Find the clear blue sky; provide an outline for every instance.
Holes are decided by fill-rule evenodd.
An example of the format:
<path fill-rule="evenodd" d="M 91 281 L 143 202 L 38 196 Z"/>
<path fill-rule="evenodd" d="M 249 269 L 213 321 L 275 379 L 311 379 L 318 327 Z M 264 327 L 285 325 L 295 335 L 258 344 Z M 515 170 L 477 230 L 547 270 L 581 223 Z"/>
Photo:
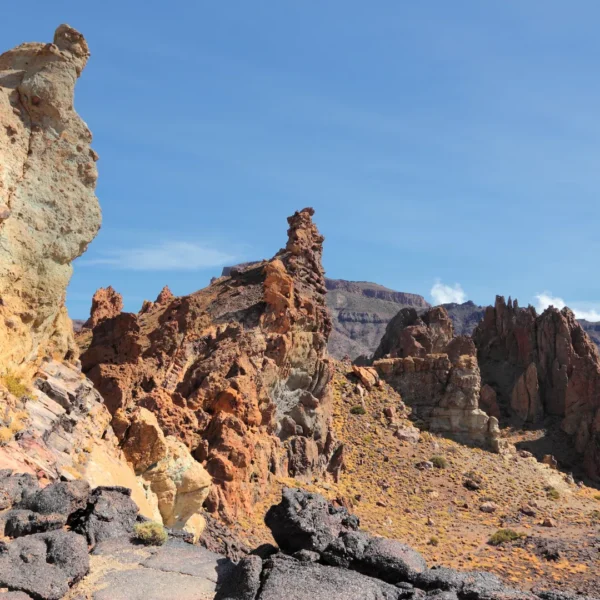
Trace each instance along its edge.
<path fill-rule="evenodd" d="M 434 282 L 462 286 L 466 296 L 481 304 L 491 303 L 496 293 L 517 296 L 523 304 L 546 291 L 582 308 L 600 308 L 600 279 L 597 275 L 600 213 L 600 4 L 594 0 L 569 3 L 559 0 L 431 1 L 279 0 L 243 2 L 127 0 L 94 2 L 34 0 L 3 5 L 3 50 L 25 41 L 51 41 L 55 27 L 66 21 L 87 37 L 93 55 L 77 87 L 76 108 L 94 132 L 94 147 L 100 155 L 98 193 L 104 216 L 102 231 L 76 266 L 67 301 L 72 317 L 86 317 L 94 289 L 111 284 L 125 296 L 126 309 L 137 311 L 145 298 L 153 299 L 165 283 L 180 295 L 204 287 L 222 264 L 272 256 L 285 242 L 286 216 L 309 204 L 326 239 L 324 263 L 330 277 L 375 281 L 399 290 L 429 295 Z"/>

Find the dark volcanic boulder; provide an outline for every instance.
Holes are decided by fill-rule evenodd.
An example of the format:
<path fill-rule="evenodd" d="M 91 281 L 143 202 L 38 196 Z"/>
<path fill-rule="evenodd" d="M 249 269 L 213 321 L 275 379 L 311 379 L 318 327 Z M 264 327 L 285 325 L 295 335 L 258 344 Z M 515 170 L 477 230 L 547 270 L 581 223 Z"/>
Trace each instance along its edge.
<path fill-rule="evenodd" d="M 243 558 L 237 565 L 231 575 L 221 587 L 214 600 L 255 600 L 261 585 L 261 574 L 263 565 L 263 561 L 258 555 L 253 555 Z"/>
<path fill-rule="evenodd" d="M 80 509 L 84 509 L 87 504 L 90 493 L 90 487 L 88 483 L 81 480 L 68 482 L 59 482 L 51 484 L 39 491 L 34 495 L 23 500 L 20 504 L 20 508 L 28 509 L 41 514 L 60 514 L 69 515 Z"/>
<path fill-rule="evenodd" d="M 458 593 L 460 597 L 469 600 L 531 600 L 535 598 L 531 593 L 524 592 L 505 586 L 497 576 L 491 573 L 474 571 L 468 572 L 462 572 L 443 567 L 434 567 L 418 575 L 415 582 L 418 587 L 427 590 L 435 590 L 454 591 Z"/>
<path fill-rule="evenodd" d="M 344 508 L 335 507 L 322 496 L 297 489 L 285 488 L 282 493 L 282 499 L 280 504 L 272 506 L 266 514 L 265 523 L 270 528 L 276 542 L 283 551 L 291 553 L 301 550 L 307 550 L 321 552 L 342 533 L 357 530 L 359 525 L 359 519 L 351 514 Z"/>
<path fill-rule="evenodd" d="M 414 581 L 416 577 L 427 569 L 425 559 L 416 551 L 409 546 L 396 540 L 374 537 L 364 532 L 349 532 L 342 535 L 331 543 L 322 554 L 322 560 L 331 565 L 352 569 L 366 575 L 380 579 L 389 583 L 410 582 Z"/>
<path fill-rule="evenodd" d="M 123 487 L 115 486 L 113 487 L 99 487 L 94 489 L 85 508 L 72 515 L 69 523 L 74 531 L 86 536 L 90 545 L 94 546 L 101 541 L 131 533 L 134 527 L 138 512 L 138 508 L 134 501 L 130 498 L 131 490 Z"/>
<path fill-rule="evenodd" d="M 36 493 L 39 489 L 39 484 L 37 478 L 29 474 L 22 473 L 18 474 L 13 474 L 11 469 L 4 469 L 0 471 L 0 510 L 4 510 L 20 503 Z"/>
<path fill-rule="evenodd" d="M 57 514 L 52 514 L 44 515 L 26 510 L 12 510 L 6 518 L 4 534 L 9 537 L 15 538 L 27 535 L 61 529 L 66 523 L 67 519 L 65 515 Z"/>
<path fill-rule="evenodd" d="M 401 590 L 391 585 L 349 570 L 307 562 L 300 562 L 288 556 L 279 554 L 264 562 L 257 596 L 227 596 L 227 600 L 244 600 L 252 598 L 259 600 L 398 600 L 404 597 Z M 226 596 L 217 596 L 223 600 Z"/>
<path fill-rule="evenodd" d="M 46 600 L 59 600 L 68 592 L 69 586 L 81 579 L 89 570 L 89 560 L 85 538 L 74 533 L 63 531 L 51 532 L 32 535 L 20 538 L 8 544 L 0 545 L 0 587 L 6 587 L 12 590 L 25 592 L 37 599 Z"/>

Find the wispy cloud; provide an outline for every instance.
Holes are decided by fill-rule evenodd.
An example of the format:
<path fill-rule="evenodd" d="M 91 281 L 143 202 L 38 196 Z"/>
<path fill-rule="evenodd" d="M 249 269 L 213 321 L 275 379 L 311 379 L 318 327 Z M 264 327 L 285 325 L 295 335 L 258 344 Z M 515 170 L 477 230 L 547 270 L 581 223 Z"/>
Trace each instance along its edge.
<path fill-rule="evenodd" d="M 165 241 L 155 245 L 134 248 L 122 249 L 106 252 L 104 256 L 79 261 L 77 265 L 91 266 L 102 265 L 125 270 L 150 271 L 172 270 L 189 271 L 198 270 L 230 264 L 237 262 L 235 257 L 216 249 L 198 243 L 181 241 Z"/>
<path fill-rule="evenodd" d="M 538 312 L 543 312 L 547 307 L 552 306 L 560 310 L 568 305 L 561 297 L 553 296 L 551 292 L 546 291 L 535 296 L 536 303 L 535 306 Z M 600 311 L 592 308 L 578 308 L 574 305 L 569 306 L 578 319 L 584 319 L 590 321 L 600 321 Z"/>
<path fill-rule="evenodd" d="M 466 301 L 467 297 L 462 287 L 459 283 L 455 283 L 454 286 L 444 284 L 439 280 L 437 280 L 431 289 L 430 294 L 435 305 L 450 303 L 463 303 Z"/>

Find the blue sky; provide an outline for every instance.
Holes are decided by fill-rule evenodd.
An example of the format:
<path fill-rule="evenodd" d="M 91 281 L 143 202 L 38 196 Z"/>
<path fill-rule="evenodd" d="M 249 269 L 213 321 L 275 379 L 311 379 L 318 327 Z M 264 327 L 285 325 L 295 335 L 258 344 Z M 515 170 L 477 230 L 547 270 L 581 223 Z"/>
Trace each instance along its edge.
<path fill-rule="evenodd" d="M 137 311 L 145 298 L 153 299 L 165 283 L 178 295 L 204 287 L 223 264 L 272 256 L 285 242 L 288 214 L 305 206 L 314 206 L 319 227 L 326 238 L 324 264 L 330 277 L 374 281 L 399 290 L 430 295 L 437 280 L 444 299 L 465 297 L 486 305 L 499 293 L 533 303 L 539 293 L 559 297 L 581 311 L 600 311 L 600 281 L 595 272 L 599 253 L 600 191 L 600 39 L 597 34 L 600 6 L 596 1 L 405 1 L 278 0 L 245 2 L 125 0 L 30 2 L 3 6 L 3 48 L 25 41 L 51 41 L 55 27 L 66 21 L 87 37 L 93 55 L 77 87 L 76 108 L 93 131 L 100 175 L 97 191 L 105 216 L 101 233 L 77 262 L 67 301 L 72 317 L 86 317 L 94 289 L 111 284 L 124 295 L 126 310 Z M 444 287 L 462 286 L 463 296 Z"/>

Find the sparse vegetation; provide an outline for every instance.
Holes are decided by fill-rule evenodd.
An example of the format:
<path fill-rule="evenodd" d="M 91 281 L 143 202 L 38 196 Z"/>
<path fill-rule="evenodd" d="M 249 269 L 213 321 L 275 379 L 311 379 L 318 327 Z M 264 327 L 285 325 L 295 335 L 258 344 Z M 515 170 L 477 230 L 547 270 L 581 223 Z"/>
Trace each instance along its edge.
<path fill-rule="evenodd" d="M 162 524 L 152 521 L 148 521 L 148 522 L 136 524 L 134 530 L 134 538 L 146 545 L 152 545 L 159 546 L 164 544 L 167 540 L 168 536 L 166 531 Z"/>
<path fill-rule="evenodd" d="M 25 411 L 19 411 L 15 412 L 7 408 L 3 421 L 5 426 L 0 427 L 0 445 L 6 444 L 16 437 L 14 436 L 25 429 L 28 416 Z"/>
<path fill-rule="evenodd" d="M 355 405 L 350 409 L 350 413 L 354 415 L 362 415 L 366 414 L 366 412 L 365 408 L 361 405 Z"/>
<path fill-rule="evenodd" d="M 558 490 L 555 488 L 551 486 L 550 486 L 546 488 L 546 494 L 549 499 L 553 500 L 557 500 L 560 498 L 560 494 Z"/>
<path fill-rule="evenodd" d="M 590 515 L 591 521 L 596 524 L 600 523 L 600 511 L 598 510 L 593 510 Z"/>
<path fill-rule="evenodd" d="M 28 386 L 23 383 L 20 377 L 16 376 L 10 372 L 7 372 L 2 378 L 2 382 L 9 392 L 12 395 L 19 399 L 20 399 L 27 395 L 29 391 Z"/>
<path fill-rule="evenodd" d="M 520 539 L 523 535 L 511 529 L 502 529 L 498 530 L 489 538 L 488 543 L 493 546 L 497 546 Z"/>
<path fill-rule="evenodd" d="M 434 466 L 435 468 L 439 469 L 443 469 L 447 468 L 448 464 L 447 460 L 442 456 L 437 455 L 432 457 L 431 457 L 430 461 Z"/>
<path fill-rule="evenodd" d="M 428 544 L 432 546 L 438 546 L 439 544 L 439 538 L 435 536 L 432 536 L 429 540 Z"/>

